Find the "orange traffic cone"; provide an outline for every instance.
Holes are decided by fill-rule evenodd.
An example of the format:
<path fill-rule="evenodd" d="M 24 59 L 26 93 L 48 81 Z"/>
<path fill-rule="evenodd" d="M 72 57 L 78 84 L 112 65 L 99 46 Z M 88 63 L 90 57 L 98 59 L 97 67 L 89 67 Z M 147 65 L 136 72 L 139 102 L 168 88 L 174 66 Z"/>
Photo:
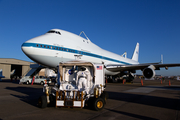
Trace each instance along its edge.
<path fill-rule="evenodd" d="M 34 75 L 31 85 L 33 85 L 35 78 L 35 77 Z"/>
<path fill-rule="evenodd" d="M 143 87 L 143 80 L 141 78 L 141 84 Z"/>
<path fill-rule="evenodd" d="M 171 83 L 169 79 L 169 86 L 171 86 Z"/>

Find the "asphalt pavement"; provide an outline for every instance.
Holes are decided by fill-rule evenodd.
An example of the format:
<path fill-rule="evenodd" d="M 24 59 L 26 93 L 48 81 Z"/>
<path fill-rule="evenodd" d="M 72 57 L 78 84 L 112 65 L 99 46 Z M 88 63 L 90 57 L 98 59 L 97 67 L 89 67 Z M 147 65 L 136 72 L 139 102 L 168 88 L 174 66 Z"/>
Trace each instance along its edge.
<path fill-rule="evenodd" d="M 121 120 L 119 119 L 126 120 L 180 120 L 180 81 L 175 80 L 171 80 L 169 85 L 169 80 L 162 81 L 162 85 L 160 80 L 155 80 L 151 81 L 149 80 L 143 81 L 143 87 L 140 79 L 136 79 L 133 84 L 125 83 L 127 84 L 119 83 L 107 83 L 106 91 L 108 92 L 109 98 L 103 110 L 99 111 L 95 111 L 87 108 L 61 108 L 49 107 L 42 109 L 37 106 L 37 102 L 38 98 L 42 95 L 42 90 L 43 86 L 36 84 L 32 85 L 20 84 L 18 80 L 16 81 L 4 80 L 0 82 L 0 120 L 16 120 L 23 119 L 30 120 L 35 119 L 42 120 L 49 119 L 57 120 L 55 119 L 61 120 L 59 119 L 66 120 Z"/>

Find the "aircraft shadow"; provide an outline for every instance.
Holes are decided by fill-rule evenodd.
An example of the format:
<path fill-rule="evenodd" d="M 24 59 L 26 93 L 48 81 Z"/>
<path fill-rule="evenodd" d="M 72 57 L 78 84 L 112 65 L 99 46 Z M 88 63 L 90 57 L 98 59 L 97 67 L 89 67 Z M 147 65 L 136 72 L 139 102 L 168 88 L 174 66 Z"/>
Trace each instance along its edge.
<path fill-rule="evenodd" d="M 11 95 L 16 97 L 20 99 L 20 100 L 29 104 L 37 107 L 38 98 L 42 95 L 43 95 L 42 88 L 38 88 L 26 87 L 6 87 L 6 89 L 14 91 L 25 94 L 26 95 L 22 95 L 12 94 Z"/>
<path fill-rule="evenodd" d="M 143 87 L 151 88 L 164 89 L 169 90 L 173 90 L 180 91 L 180 86 L 145 86 Z M 141 87 L 142 87 L 142 86 L 141 85 Z"/>
<path fill-rule="evenodd" d="M 159 120 L 157 119 L 148 117 L 140 115 L 130 113 L 121 111 L 113 110 L 114 109 L 110 109 L 104 108 L 109 111 L 114 112 L 125 115 L 131 117 L 144 120 Z"/>
<path fill-rule="evenodd" d="M 111 92 L 107 91 L 109 95 L 109 99 L 112 99 L 122 101 L 134 103 L 146 105 L 157 107 L 165 108 L 170 109 L 176 110 L 180 110 L 180 100 L 178 99 L 169 98 L 161 97 L 147 95 L 143 95 L 128 93 L 115 92 Z M 179 98 L 180 98 L 180 96 L 177 94 Z"/>

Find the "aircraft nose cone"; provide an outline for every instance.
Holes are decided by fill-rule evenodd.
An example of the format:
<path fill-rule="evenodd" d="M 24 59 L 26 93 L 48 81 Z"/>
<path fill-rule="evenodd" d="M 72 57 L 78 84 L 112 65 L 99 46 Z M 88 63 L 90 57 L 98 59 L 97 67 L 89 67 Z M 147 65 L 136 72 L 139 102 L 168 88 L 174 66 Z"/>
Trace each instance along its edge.
<path fill-rule="evenodd" d="M 25 44 L 24 42 L 21 46 L 22 51 L 24 52 L 24 47 L 25 49 L 24 44 Z"/>
<path fill-rule="evenodd" d="M 21 48 L 24 53 L 28 56 L 33 53 L 33 50 L 31 46 L 31 43 L 26 43 L 26 42 L 22 44 Z"/>
<path fill-rule="evenodd" d="M 26 43 L 23 43 L 21 47 L 22 51 L 26 54 Z"/>

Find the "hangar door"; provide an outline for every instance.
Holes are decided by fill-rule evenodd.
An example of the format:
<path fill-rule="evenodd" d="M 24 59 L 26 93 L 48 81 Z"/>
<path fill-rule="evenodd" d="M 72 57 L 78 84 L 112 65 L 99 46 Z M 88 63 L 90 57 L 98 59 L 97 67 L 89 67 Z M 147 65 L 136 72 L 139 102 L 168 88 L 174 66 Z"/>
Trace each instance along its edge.
<path fill-rule="evenodd" d="M 19 77 L 19 79 L 22 75 L 22 65 L 13 65 L 12 63 L 11 68 L 11 77 L 15 78 L 13 77 Z"/>

